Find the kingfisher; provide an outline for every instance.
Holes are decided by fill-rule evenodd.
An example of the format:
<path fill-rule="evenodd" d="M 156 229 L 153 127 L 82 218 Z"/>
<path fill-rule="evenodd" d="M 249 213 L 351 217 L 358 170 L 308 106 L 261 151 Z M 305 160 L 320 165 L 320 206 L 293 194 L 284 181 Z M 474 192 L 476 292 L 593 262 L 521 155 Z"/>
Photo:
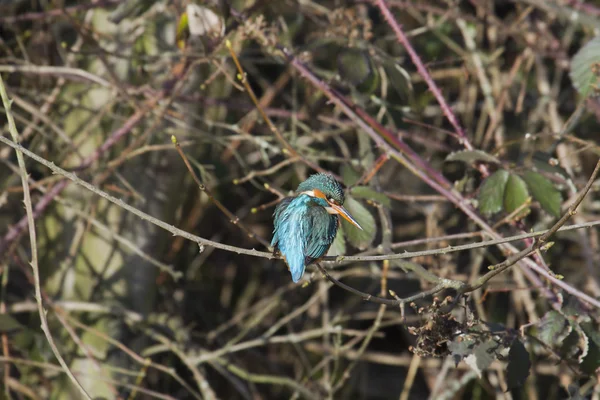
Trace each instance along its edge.
<path fill-rule="evenodd" d="M 298 282 L 303 276 L 306 266 L 318 260 L 325 255 L 335 239 L 340 222 L 340 216 L 356 227 L 363 230 L 359 224 L 343 206 L 345 198 L 344 192 L 341 186 L 331 174 L 319 173 L 311 176 L 299 185 L 294 196 L 285 198 L 278 204 L 274 212 L 274 225 L 273 238 L 271 244 L 275 253 L 281 253 L 289 269 L 294 282 Z"/>

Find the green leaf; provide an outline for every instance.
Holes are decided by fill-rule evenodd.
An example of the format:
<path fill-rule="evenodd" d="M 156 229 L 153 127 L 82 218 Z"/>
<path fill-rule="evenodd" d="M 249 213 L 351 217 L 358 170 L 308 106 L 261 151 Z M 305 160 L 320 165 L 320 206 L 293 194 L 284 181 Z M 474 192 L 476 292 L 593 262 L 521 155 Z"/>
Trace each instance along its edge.
<path fill-rule="evenodd" d="M 523 205 L 529 197 L 529 193 L 525 181 L 515 174 L 510 174 L 510 175 L 506 184 L 504 195 L 504 208 L 507 213 L 511 213 Z M 529 207 L 527 207 L 517 214 L 515 218 L 519 218 L 523 217 L 529 213 Z"/>
<path fill-rule="evenodd" d="M 341 79 L 355 86 L 360 91 L 364 93 L 371 93 L 375 91 L 379 85 L 379 77 L 377 72 L 373 66 L 373 62 L 367 52 L 359 49 L 345 49 L 338 55 L 338 71 Z"/>
<path fill-rule="evenodd" d="M 556 217 L 560 217 L 560 208 L 562 200 L 560 192 L 552 183 L 552 182 L 542 175 L 534 171 L 526 171 L 522 176 L 534 199 L 539 202 L 543 209 L 550 214 Z"/>
<path fill-rule="evenodd" d="M 343 230 L 343 224 L 338 228 L 338 232 L 331 246 L 328 251 L 327 256 L 333 256 L 344 255 L 346 252 L 346 245 L 345 236 Z"/>
<path fill-rule="evenodd" d="M 489 215 L 502 211 L 504 191 L 510 174 L 505 170 L 498 170 L 484 181 L 479 190 L 478 200 L 479 202 L 479 209 L 482 214 Z"/>
<path fill-rule="evenodd" d="M 589 339 L 577 322 L 570 319 L 568 319 L 569 323 L 571 326 L 572 330 L 570 334 L 562 343 L 560 350 L 561 355 L 566 359 L 571 360 L 577 360 L 580 364 L 588 354 L 589 350 Z"/>
<path fill-rule="evenodd" d="M 351 193 L 354 197 L 363 199 L 367 200 L 371 200 L 389 208 L 391 207 L 391 201 L 389 197 L 382 193 L 376 191 L 366 186 L 356 186 L 351 189 Z"/>
<path fill-rule="evenodd" d="M 586 97 L 592 94 L 598 90 L 598 63 L 600 63 L 600 37 L 595 37 L 586 44 L 576 53 L 571 62 L 571 68 L 570 75 L 573 85 L 582 96 Z"/>
<path fill-rule="evenodd" d="M 392 61 L 386 60 L 383 65 L 385 72 L 388 77 L 388 81 L 402 99 L 410 100 L 413 96 L 413 88 L 410 77 L 410 74 L 398 64 Z"/>
<path fill-rule="evenodd" d="M 507 385 L 508 390 L 522 386 L 525 382 L 529 374 L 531 363 L 529 358 L 529 354 L 521 341 L 517 339 L 513 341 L 513 342 L 508 355 L 508 364 L 506 373 Z"/>
<path fill-rule="evenodd" d="M 537 337 L 543 342 L 549 346 L 551 346 L 556 343 L 562 343 L 571 332 L 572 328 L 567 319 L 558 311 L 554 310 L 547 312 L 538 324 L 538 332 Z"/>
<path fill-rule="evenodd" d="M 341 168 L 341 173 L 343 181 L 343 184 L 348 187 L 353 185 L 356 184 L 361 177 L 361 174 L 357 171 L 349 164 L 343 164 Z"/>
<path fill-rule="evenodd" d="M 373 241 L 375 237 L 376 229 L 375 219 L 374 218 L 367 208 L 351 196 L 347 196 L 343 205 L 361 226 L 364 230 L 360 230 L 348 222 L 343 218 L 341 217 L 343 229 L 346 235 L 347 240 L 355 247 L 362 250 L 366 249 Z"/>
<path fill-rule="evenodd" d="M 461 161 L 471 165 L 477 162 L 482 162 L 495 163 L 499 164 L 500 162 L 497 158 L 483 151 L 479 150 L 466 150 L 464 151 L 460 151 L 449 154 L 446 158 L 446 161 Z"/>

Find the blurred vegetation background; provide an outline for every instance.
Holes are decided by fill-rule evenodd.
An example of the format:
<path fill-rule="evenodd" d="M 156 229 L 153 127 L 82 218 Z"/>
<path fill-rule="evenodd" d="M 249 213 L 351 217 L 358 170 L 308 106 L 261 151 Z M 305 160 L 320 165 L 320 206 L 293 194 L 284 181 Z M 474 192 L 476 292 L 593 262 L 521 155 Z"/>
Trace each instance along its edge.
<path fill-rule="evenodd" d="M 133 207 L 202 239 L 188 240 L 135 215 L 25 156 L 37 241 L 29 239 L 20 168 L 10 142 L 7 103 L 3 107 L 0 179 L 0 398 L 9 399 L 131 399 L 529 399 L 600 398 L 600 255 L 598 235 L 600 199 L 595 179 L 584 189 L 600 156 L 598 84 L 600 2 L 575 0 L 336 0 L 92 1 L 0 0 L 0 73 L 10 99 L 19 142 L 28 150 Z M 237 248 L 270 252 L 273 206 L 316 170 L 332 171 L 347 189 L 346 206 L 366 229 L 363 233 L 343 226 L 329 255 L 358 255 L 356 259 L 323 262 L 331 276 L 357 290 L 394 301 L 416 295 L 414 301 L 379 304 L 344 290 L 310 266 L 304 283 L 293 284 L 283 261 L 264 253 L 240 254 Z M 579 209 L 555 228 L 576 225 L 542 243 L 529 236 L 503 245 L 475 245 L 456 252 L 454 247 L 550 229 L 580 196 Z M 35 297 L 34 250 L 48 329 L 45 335 Z M 66 366 L 60 366 L 46 336 L 51 335 Z M 421 251 L 404 258 L 369 256 Z M 217 249 L 212 242 L 236 248 Z"/>

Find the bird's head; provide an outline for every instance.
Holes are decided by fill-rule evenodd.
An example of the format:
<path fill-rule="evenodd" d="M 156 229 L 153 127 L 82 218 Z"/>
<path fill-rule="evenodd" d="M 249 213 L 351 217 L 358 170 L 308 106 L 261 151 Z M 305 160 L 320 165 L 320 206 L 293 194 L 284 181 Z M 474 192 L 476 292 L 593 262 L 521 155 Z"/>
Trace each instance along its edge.
<path fill-rule="evenodd" d="M 320 200 L 317 202 L 322 205 L 330 214 L 335 214 L 339 215 L 358 228 L 362 230 L 362 228 L 359 224 L 343 206 L 345 199 L 344 192 L 340 184 L 331 174 L 319 173 L 311 176 L 299 185 L 297 191 L 298 195 L 304 194 Z"/>

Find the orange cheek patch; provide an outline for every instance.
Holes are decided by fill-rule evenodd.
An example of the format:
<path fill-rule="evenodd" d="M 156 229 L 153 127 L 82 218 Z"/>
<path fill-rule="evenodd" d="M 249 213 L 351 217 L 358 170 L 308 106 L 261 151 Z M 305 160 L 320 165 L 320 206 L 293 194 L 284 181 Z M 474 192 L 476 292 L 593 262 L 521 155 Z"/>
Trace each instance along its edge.
<path fill-rule="evenodd" d="M 326 200 L 326 197 L 324 193 L 317 189 L 313 189 L 313 190 L 315 197 L 321 198 Z"/>

